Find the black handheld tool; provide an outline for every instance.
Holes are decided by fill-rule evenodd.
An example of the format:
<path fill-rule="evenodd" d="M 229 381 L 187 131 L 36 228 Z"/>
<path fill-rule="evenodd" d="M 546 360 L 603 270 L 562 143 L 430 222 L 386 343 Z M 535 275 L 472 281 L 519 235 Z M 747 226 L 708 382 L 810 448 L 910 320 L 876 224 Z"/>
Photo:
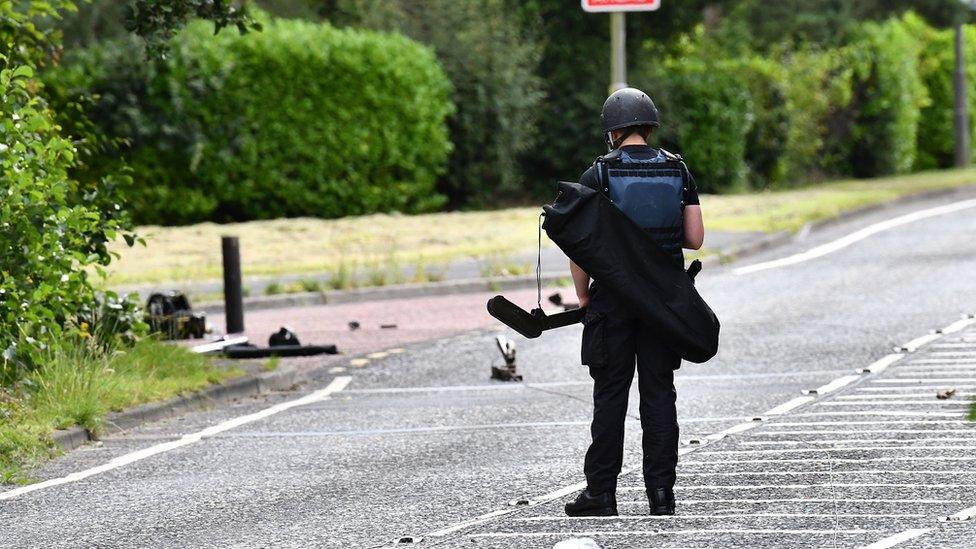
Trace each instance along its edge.
<path fill-rule="evenodd" d="M 544 331 L 567 326 L 581 322 L 585 314 L 585 309 L 574 309 L 548 316 L 541 308 L 533 309 L 530 313 L 502 296 L 498 295 L 490 299 L 487 304 L 487 310 L 492 316 L 525 337 L 530 339 L 539 337 Z"/>

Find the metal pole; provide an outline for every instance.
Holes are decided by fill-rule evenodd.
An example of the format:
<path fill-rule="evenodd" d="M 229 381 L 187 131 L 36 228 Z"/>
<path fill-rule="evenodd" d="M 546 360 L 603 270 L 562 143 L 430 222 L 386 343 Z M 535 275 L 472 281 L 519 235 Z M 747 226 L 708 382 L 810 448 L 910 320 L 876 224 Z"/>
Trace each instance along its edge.
<path fill-rule="evenodd" d="M 610 14 L 611 38 L 611 80 L 610 91 L 611 93 L 620 89 L 627 87 L 626 79 L 626 37 L 625 12 L 613 12 Z"/>
<path fill-rule="evenodd" d="M 226 325 L 226 333 L 231 334 L 244 332 L 243 303 L 242 280 L 240 261 L 240 251 L 238 237 L 224 236 L 221 238 L 223 266 L 225 311 Z"/>
<path fill-rule="evenodd" d="M 964 52 L 964 26 L 961 17 L 955 28 L 955 61 L 954 84 L 955 91 L 954 114 L 955 138 L 955 166 L 960 167 L 968 166 L 970 161 L 970 134 L 967 91 L 967 79 Z"/>

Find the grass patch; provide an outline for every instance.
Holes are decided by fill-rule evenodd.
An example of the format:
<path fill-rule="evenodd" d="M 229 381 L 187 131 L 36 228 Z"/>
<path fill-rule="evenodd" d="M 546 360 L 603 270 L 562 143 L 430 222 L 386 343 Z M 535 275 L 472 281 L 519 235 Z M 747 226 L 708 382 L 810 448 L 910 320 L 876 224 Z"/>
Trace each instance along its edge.
<path fill-rule="evenodd" d="M 0 388 L 0 482 L 26 482 L 23 468 L 55 454 L 56 448 L 49 438 L 53 430 L 77 425 L 97 433 L 101 430 L 106 413 L 201 390 L 210 385 L 245 374 L 239 369 L 215 369 L 209 359 L 178 346 L 146 339 L 123 351 L 102 352 L 83 342 L 69 338 L 62 345 L 50 350 L 41 367 L 27 375 L 13 387 Z"/>
<path fill-rule="evenodd" d="M 976 422 L 976 400 L 975 398 L 971 404 L 968 418 L 971 422 L 972 421 Z"/>
<path fill-rule="evenodd" d="M 508 257 L 492 255 L 483 260 L 480 269 L 481 277 L 485 278 L 518 276 L 522 276 L 533 272 L 533 266 L 529 263 L 517 262 Z"/>
<path fill-rule="evenodd" d="M 278 276 L 286 274 L 330 273 L 327 286 L 333 289 L 350 289 L 369 278 L 392 283 L 384 273 L 388 264 L 409 265 L 425 262 L 445 264 L 459 259 L 510 256 L 535 248 L 539 206 L 492 211 L 438 213 L 412 216 L 380 214 L 331 220 L 301 218 L 218 225 L 210 223 L 181 227 L 142 226 L 139 232 L 148 238 L 148 246 L 130 249 L 117 242 L 112 249 L 123 256 L 109 268 L 108 285 L 147 283 L 177 283 L 221 279 L 220 235 L 235 234 L 241 239 L 243 270 L 248 276 Z M 708 230 L 754 231 L 773 232 L 781 230 L 795 231 L 808 222 L 836 217 L 843 212 L 926 191 L 959 187 L 976 182 L 976 168 L 930 172 L 869 180 L 847 180 L 786 190 L 744 194 L 702 196 L 706 225 Z M 542 244 L 553 246 L 546 238 Z M 359 277 L 361 267 L 367 270 Z"/>
<path fill-rule="evenodd" d="M 261 367 L 262 371 L 268 372 L 275 371 L 279 366 L 280 362 L 280 358 L 277 356 L 271 356 L 268 360 L 264 361 Z"/>

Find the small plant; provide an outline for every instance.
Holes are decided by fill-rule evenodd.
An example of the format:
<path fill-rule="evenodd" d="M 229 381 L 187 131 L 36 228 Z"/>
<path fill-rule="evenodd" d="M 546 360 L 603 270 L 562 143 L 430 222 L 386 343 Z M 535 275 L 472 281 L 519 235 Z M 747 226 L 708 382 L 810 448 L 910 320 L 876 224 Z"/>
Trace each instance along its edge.
<path fill-rule="evenodd" d="M 277 295 L 284 293 L 284 289 L 281 283 L 277 281 L 274 281 L 265 286 L 264 294 L 268 296 Z"/>
<path fill-rule="evenodd" d="M 425 259 L 421 256 L 416 262 L 414 266 L 414 274 L 410 281 L 415 283 L 438 282 L 445 280 L 448 266 L 444 263 L 439 263 L 434 265 L 430 265 L 426 263 Z"/>
<path fill-rule="evenodd" d="M 976 399 L 973 399 L 973 401 L 971 405 L 968 420 L 976 422 Z"/>
<path fill-rule="evenodd" d="M 566 277 L 561 277 L 552 282 L 552 285 L 562 288 L 574 286 L 572 280 Z"/>
<path fill-rule="evenodd" d="M 509 257 L 499 256 L 489 256 L 483 260 L 480 270 L 481 276 L 485 278 L 515 276 L 520 276 L 529 274 L 532 270 L 532 265 L 528 263 L 518 263 Z"/>
<path fill-rule="evenodd" d="M 313 279 L 304 279 L 299 281 L 298 285 L 303 292 L 321 292 L 323 289 L 322 284 L 320 281 Z"/>
<path fill-rule="evenodd" d="M 280 358 L 277 356 L 272 356 L 262 364 L 262 371 L 268 372 L 275 371 L 279 366 L 280 362 Z"/>
<path fill-rule="evenodd" d="M 354 288 L 357 282 L 356 277 L 356 269 L 344 259 L 340 259 L 339 263 L 335 270 L 330 276 L 327 282 L 328 287 L 337 290 L 342 290 Z"/>

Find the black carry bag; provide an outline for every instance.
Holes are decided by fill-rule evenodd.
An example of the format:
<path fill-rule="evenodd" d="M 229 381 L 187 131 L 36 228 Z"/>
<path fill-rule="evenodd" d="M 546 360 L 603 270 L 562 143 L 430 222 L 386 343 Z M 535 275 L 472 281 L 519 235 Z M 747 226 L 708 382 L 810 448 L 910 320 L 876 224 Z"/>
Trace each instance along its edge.
<path fill-rule="evenodd" d="M 543 227 L 552 241 L 599 284 L 600 289 L 610 292 L 617 300 L 659 333 L 661 340 L 684 359 L 696 363 L 706 362 L 717 353 L 720 325 L 716 316 L 698 293 L 689 274 L 676 265 L 672 257 L 645 232 L 598 191 L 576 183 L 559 182 L 557 199 L 550 205 L 544 206 L 545 216 Z"/>

